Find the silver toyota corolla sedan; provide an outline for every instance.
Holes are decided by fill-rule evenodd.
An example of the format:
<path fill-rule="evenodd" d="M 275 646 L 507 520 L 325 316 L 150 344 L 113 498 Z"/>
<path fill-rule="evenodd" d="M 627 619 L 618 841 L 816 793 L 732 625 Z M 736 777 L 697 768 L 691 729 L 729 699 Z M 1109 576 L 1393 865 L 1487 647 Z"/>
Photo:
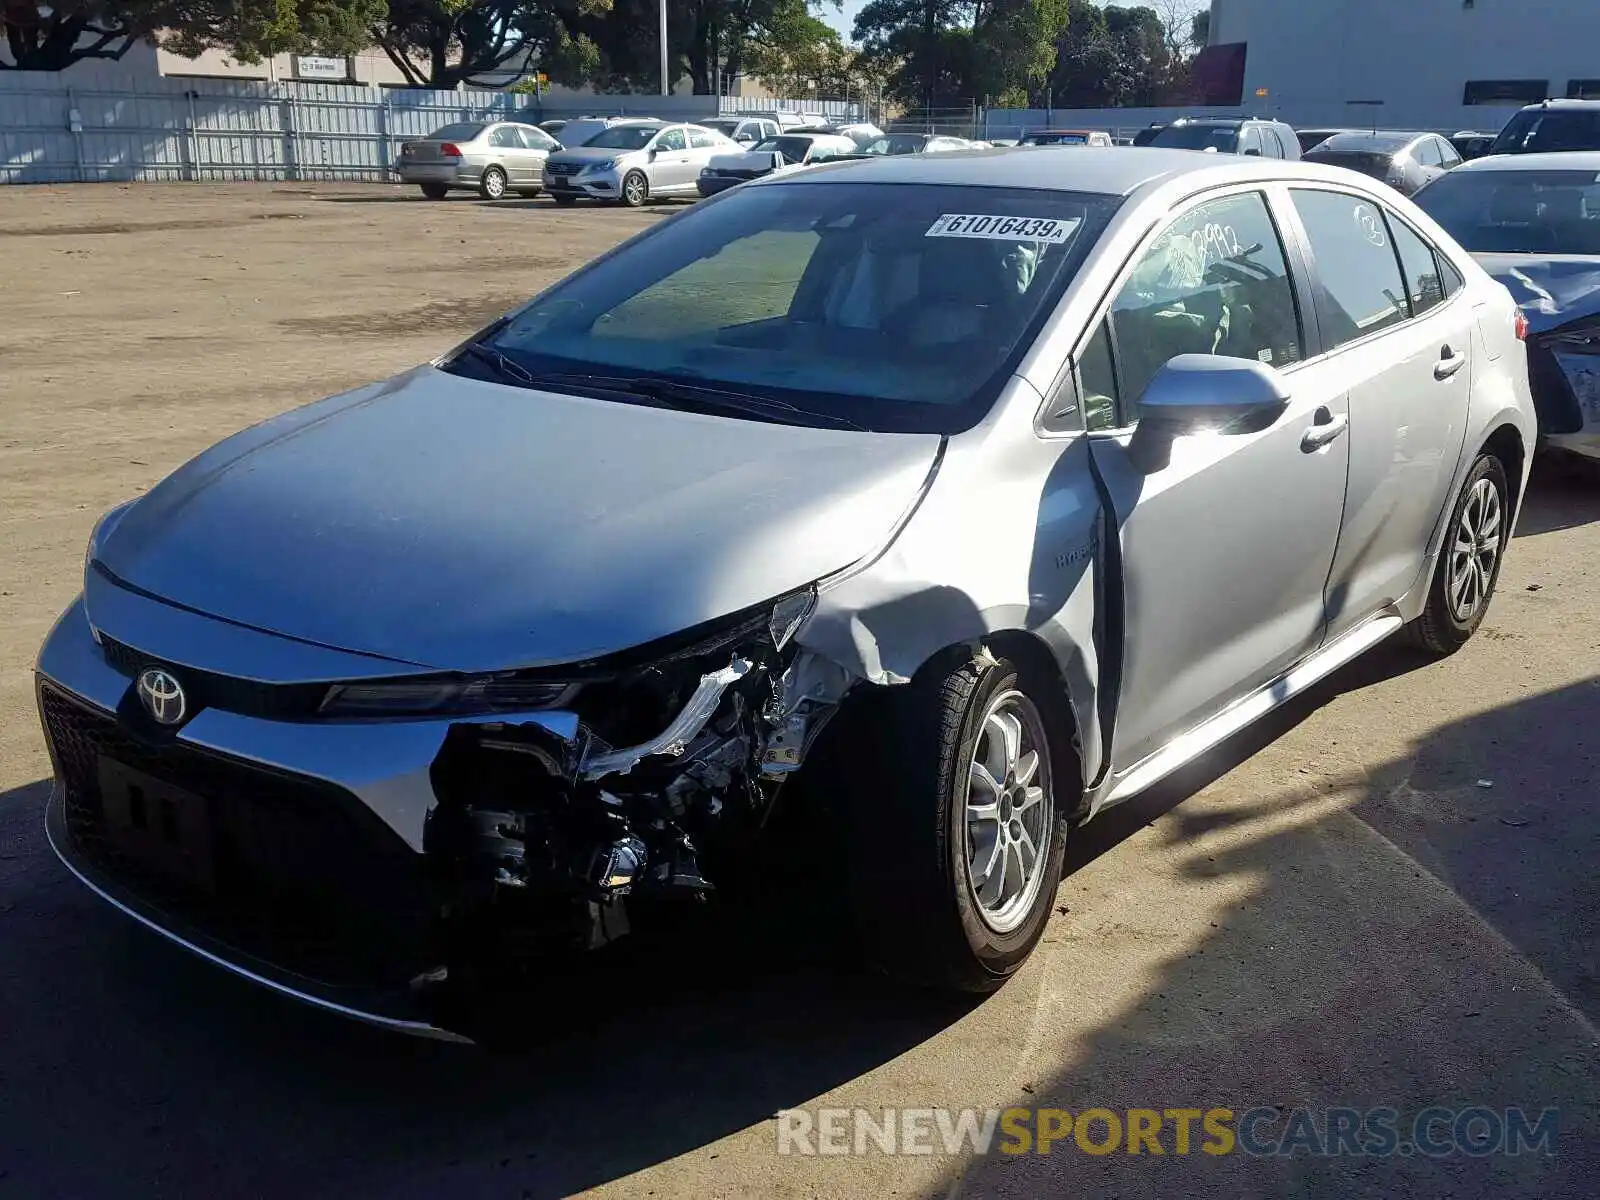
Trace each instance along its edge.
<path fill-rule="evenodd" d="M 84 588 L 51 632 L 37 662 L 37 696 L 56 771 L 46 826 L 56 853 L 86 885 L 154 930 L 244 977 L 338 1012 L 410 1031 L 472 1037 L 470 997 L 518 970 L 605 945 L 676 898 L 739 895 L 740 870 L 779 809 L 822 801 L 863 945 L 896 976 L 979 993 L 1002 984 L 1041 940 L 1072 833 L 1395 633 L 1440 656 L 1461 647 L 1483 620 L 1520 504 L 1536 428 L 1512 298 L 1415 206 L 1381 184 L 1337 169 L 1163 149 L 1073 149 L 877 158 L 751 183 L 652 227 L 423 367 L 277 417 L 222 442 L 98 523 L 87 550 Z"/>

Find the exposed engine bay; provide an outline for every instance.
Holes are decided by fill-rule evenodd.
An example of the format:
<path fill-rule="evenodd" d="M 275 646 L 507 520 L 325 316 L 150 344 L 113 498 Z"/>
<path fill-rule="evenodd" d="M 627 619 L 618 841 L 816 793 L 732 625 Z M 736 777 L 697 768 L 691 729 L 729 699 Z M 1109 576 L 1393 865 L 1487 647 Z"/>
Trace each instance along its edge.
<path fill-rule="evenodd" d="M 429 815 L 424 838 L 425 857 L 450 928 L 445 952 L 501 965 L 560 946 L 595 950 L 630 931 L 628 904 L 703 898 L 716 889 L 715 852 L 761 833 L 785 780 L 796 771 L 854 679 L 845 669 L 794 644 L 794 636 L 810 612 L 815 594 L 809 591 L 703 635 L 694 632 L 623 662 L 579 665 L 562 705 L 580 716 L 577 737 L 564 739 L 538 723 L 496 722 L 455 726 L 430 770 L 438 805 Z"/>

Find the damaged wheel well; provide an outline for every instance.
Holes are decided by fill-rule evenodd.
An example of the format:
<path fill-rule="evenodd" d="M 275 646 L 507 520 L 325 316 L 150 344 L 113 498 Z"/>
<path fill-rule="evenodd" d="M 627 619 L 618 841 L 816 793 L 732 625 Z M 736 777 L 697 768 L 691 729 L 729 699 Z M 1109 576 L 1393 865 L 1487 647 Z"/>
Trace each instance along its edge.
<path fill-rule="evenodd" d="M 1059 781 L 1074 780 L 1082 787 L 1083 773 L 1079 751 L 1079 735 L 1072 696 L 1059 662 L 1043 640 L 1025 630 L 1001 630 L 986 636 L 981 642 L 952 645 L 931 656 L 918 672 L 950 670 L 953 659 L 963 659 L 983 653 L 1008 659 L 1017 665 L 1034 699 L 1040 706 L 1052 732 L 1063 731 L 1067 736 L 1052 737 L 1054 777 Z M 1075 816 L 1082 810 L 1083 800 L 1063 790 L 1058 793 L 1060 802 Z"/>

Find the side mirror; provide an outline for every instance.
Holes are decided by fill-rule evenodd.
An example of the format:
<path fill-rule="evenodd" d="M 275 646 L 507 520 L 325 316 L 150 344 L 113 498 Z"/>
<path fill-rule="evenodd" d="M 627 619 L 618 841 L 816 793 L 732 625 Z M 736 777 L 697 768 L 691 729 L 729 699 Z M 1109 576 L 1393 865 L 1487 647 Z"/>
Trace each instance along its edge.
<path fill-rule="evenodd" d="M 1255 432 L 1268 427 L 1284 410 L 1291 396 L 1281 375 L 1272 366 L 1252 360 L 1201 354 L 1183 354 L 1170 359 L 1150 382 L 1139 402 L 1139 420 L 1128 449 L 1135 464 L 1147 474 L 1164 469 L 1170 462 L 1172 443 L 1178 436 L 1207 430 L 1226 435 Z"/>
<path fill-rule="evenodd" d="M 1249 148 L 1242 152 L 1246 156 L 1254 156 L 1258 157 L 1262 156 L 1262 150 L 1258 148 Z"/>
<path fill-rule="evenodd" d="M 741 144 L 750 144 L 754 143 L 755 139 L 750 133 L 742 133 L 734 139 Z"/>

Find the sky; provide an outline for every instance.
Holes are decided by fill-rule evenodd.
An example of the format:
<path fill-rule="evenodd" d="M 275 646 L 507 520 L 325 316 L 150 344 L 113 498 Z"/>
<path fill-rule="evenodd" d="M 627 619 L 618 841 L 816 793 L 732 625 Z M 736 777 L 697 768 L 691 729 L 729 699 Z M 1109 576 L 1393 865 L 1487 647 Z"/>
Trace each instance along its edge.
<path fill-rule="evenodd" d="M 842 8 L 835 8 L 831 0 L 822 0 L 820 16 L 838 31 L 848 43 L 855 17 L 867 0 L 844 0 Z M 1209 6 L 1209 0 L 1191 0 L 1191 7 L 1197 11 L 1201 8 Z M 1121 0 L 1124 7 L 1133 7 L 1138 6 L 1139 0 Z"/>

